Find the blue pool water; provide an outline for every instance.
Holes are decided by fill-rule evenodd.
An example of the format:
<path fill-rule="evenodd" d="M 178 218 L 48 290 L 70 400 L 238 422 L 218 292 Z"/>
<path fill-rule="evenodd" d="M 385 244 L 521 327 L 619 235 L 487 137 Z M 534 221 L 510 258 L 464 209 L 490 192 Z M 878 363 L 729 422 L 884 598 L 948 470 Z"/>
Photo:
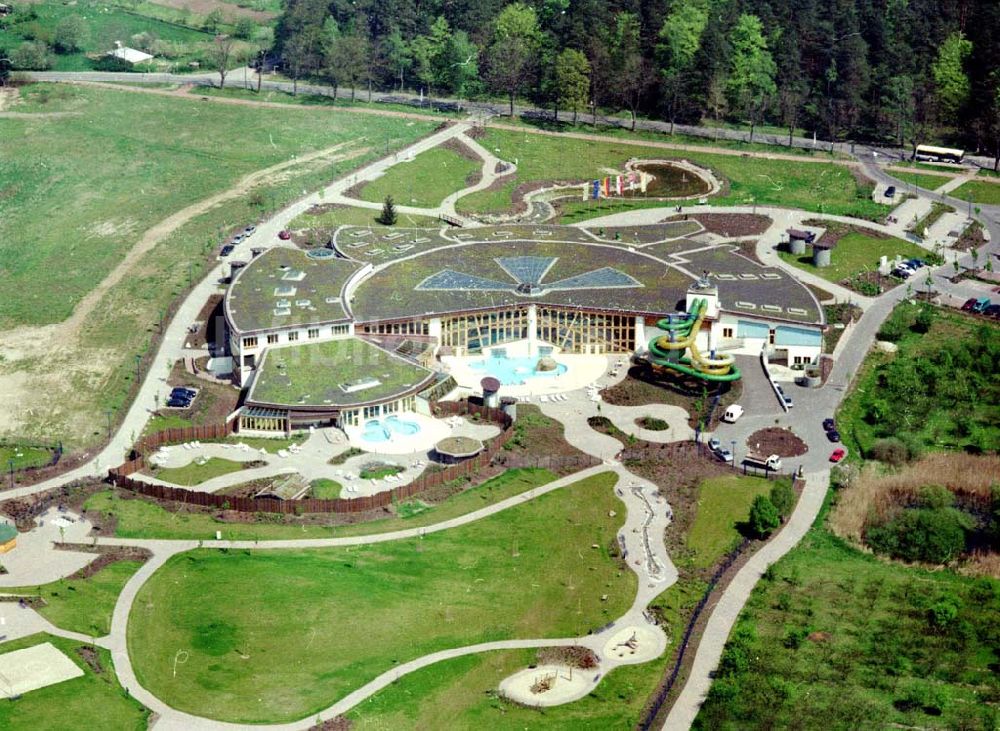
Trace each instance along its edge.
<path fill-rule="evenodd" d="M 560 375 L 566 372 L 567 368 L 564 364 L 558 364 L 556 370 L 546 371 L 536 371 L 535 367 L 539 357 L 498 357 L 494 355 L 470 362 L 469 367 L 474 370 L 481 371 L 498 379 L 502 385 L 523 385 L 529 377 L 548 377 Z"/>
<path fill-rule="evenodd" d="M 362 436 L 367 441 L 376 443 L 389 441 L 393 434 L 406 435 L 414 435 L 421 430 L 419 425 L 415 422 L 403 420 L 394 415 L 382 418 L 370 420 L 365 423 Z"/>

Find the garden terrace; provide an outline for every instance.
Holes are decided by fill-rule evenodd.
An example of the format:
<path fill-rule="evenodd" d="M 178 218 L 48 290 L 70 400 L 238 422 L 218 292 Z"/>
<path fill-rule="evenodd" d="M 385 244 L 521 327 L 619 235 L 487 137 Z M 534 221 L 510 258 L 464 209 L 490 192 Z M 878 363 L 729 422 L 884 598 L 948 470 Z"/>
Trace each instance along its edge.
<path fill-rule="evenodd" d="M 413 256 L 428 251 L 456 243 L 442 234 L 440 228 L 362 227 L 340 227 L 333 233 L 332 240 L 336 250 L 346 257 L 362 262 L 370 262 L 376 266 L 402 258 Z"/>
<path fill-rule="evenodd" d="M 433 373 L 362 340 L 348 339 L 269 349 L 262 360 L 247 399 L 250 404 L 284 407 L 308 405 L 321 408 L 337 408 L 387 400 L 425 387 L 433 377 Z"/>
<path fill-rule="evenodd" d="M 597 239 L 611 243 L 642 246 L 660 242 L 673 240 L 697 233 L 703 229 L 696 220 L 676 221 L 651 225 L 604 227 L 585 229 Z"/>
<path fill-rule="evenodd" d="M 328 249 L 319 250 L 330 254 L 326 259 L 315 259 L 305 252 L 285 247 L 276 247 L 263 254 L 238 273 L 230 287 L 225 304 L 227 319 L 234 329 L 241 333 L 259 332 L 264 330 L 342 321 L 349 317 L 342 301 L 342 289 L 349 278 L 359 267 L 358 263 L 337 257 Z"/>
<path fill-rule="evenodd" d="M 779 268 L 764 267 L 736 253 L 739 249 L 727 247 L 709 249 L 682 254 L 680 259 L 687 262 L 686 268 L 693 272 L 709 271 L 713 284 L 718 286 L 721 307 L 730 312 L 749 315 L 757 314 L 770 318 L 777 318 L 812 323 L 823 322 L 823 316 L 820 306 L 810 290 L 797 280 Z M 756 307 L 741 307 L 739 303 L 747 303 Z"/>
<path fill-rule="evenodd" d="M 544 242 L 485 242 L 429 252 L 382 269 L 368 278 L 357 288 L 352 305 L 357 319 L 361 321 L 401 318 L 424 314 L 455 312 L 533 303 L 613 311 L 657 313 L 683 297 L 690 280 L 683 274 L 657 259 L 607 246 Z M 546 262 L 547 266 L 538 271 L 511 271 L 496 260 Z M 534 292 L 517 292 L 519 283 L 530 283 Z"/>

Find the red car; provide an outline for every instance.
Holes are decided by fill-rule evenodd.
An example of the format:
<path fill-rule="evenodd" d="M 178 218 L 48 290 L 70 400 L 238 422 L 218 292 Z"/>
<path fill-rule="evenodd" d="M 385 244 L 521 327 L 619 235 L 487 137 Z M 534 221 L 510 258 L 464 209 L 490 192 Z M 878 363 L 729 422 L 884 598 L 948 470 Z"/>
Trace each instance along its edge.
<path fill-rule="evenodd" d="M 291 237 L 291 230 L 283 230 L 278 233 L 278 238 L 282 240 L 289 240 Z"/>
<path fill-rule="evenodd" d="M 846 451 L 842 448 L 837 448 L 831 453 L 830 457 L 830 461 L 836 463 L 842 460 L 846 454 Z"/>
<path fill-rule="evenodd" d="M 977 302 L 977 298 L 970 298 L 959 308 L 963 311 L 972 311 L 973 307 Z"/>

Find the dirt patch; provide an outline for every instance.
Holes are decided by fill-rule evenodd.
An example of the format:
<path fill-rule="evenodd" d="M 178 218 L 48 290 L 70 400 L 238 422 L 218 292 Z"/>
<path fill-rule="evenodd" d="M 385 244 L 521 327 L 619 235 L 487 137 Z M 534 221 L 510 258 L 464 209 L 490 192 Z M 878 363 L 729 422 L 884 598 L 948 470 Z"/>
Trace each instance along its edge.
<path fill-rule="evenodd" d="M 14 521 L 19 531 L 26 532 L 35 527 L 35 520 L 50 509 L 61 506 L 77 513 L 83 514 L 82 505 L 92 494 L 108 489 L 105 485 L 95 481 L 82 481 L 77 483 L 73 483 L 30 495 L 6 500 L 0 503 L 0 514 L 7 516 Z"/>
<path fill-rule="evenodd" d="M 755 432 L 747 438 L 746 445 L 750 449 L 766 455 L 776 454 L 782 457 L 793 457 L 802 455 L 808 451 L 808 447 L 804 441 L 787 428 L 769 427 Z"/>
<path fill-rule="evenodd" d="M 710 214 L 699 214 L 689 217 L 702 225 L 706 232 L 729 238 L 761 235 L 769 228 L 772 222 L 768 216 L 757 214 L 745 214 L 714 213 Z M 685 220 L 685 215 L 666 217 L 662 222 Z"/>
<path fill-rule="evenodd" d="M 76 654 L 81 657 L 95 674 L 99 675 L 103 674 L 104 669 L 101 664 L 99 655 L 93 647 L 83 645 L 75 648 Z"/>
<path fill-rule="evenodd" d="M 193 348 L 202 348 L 211 342 L 224 342 L 222 335 L 224 331 L 223 295 L 219 294 L 210 296 L 198 314 L 196 322 L 200 324 L 197 331 L 188 335 L 187 344 Z"/>
<path fill-rule="evenodd" d="M 19 90 L 14 87 L 4 87 L 0 89 L 0 112 L 7 110 L 19 99 Z"/>
<path fill-rule="evenodd" d="M 551 647 L 539 649 L 536 662 L 540 665 L 563 665 L 583 670 L 596 668 L 598 664 L 598 658 L 595 652 L 589 648 L 582 646 L 570 646 L 566 647 Z"/>
<path fill-rule="evenodd" d="M 815 631 L 807 635 L 807 639 L 812 642 L 826 642 L 832 640 L 832 634 L 828 632 L 822 631 Z"/>
<path fill-rule="evenodd" d="M 978 221 L 974 221 L 970 226 L 966 227 L 961 236 L 953 243 L 951 248 L 963 251 L 967 251 L 974 248 L 978 249 L 987 243 L 983 233 L 983 227 Z"/>
<path fill-rule="evenodd" d="M 765 265 L 763 261 L 757 256 L 757 246 L 758 240 L 755 239 L 751 240 L 742 240 L 737 243 L 738 249 L 738 253 L 742 256 L 760 265 Z"/>

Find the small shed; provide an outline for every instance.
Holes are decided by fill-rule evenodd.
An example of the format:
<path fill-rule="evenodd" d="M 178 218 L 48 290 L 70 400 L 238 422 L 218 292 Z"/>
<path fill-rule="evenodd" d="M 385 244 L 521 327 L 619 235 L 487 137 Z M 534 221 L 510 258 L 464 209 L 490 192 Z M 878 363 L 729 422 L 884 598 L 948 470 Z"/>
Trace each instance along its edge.
<path fill-rule="evenodd" d="M 131 64 L 137 64 L 152 60 L 154 57 L 147 53 L 131 48 L 123 46 L 120 41 L 116 41 L 114 50 L 109 51 L 107 55 L 123 60 Z"/>
<path fill-rule="evenodd" d="M 499 405 L 499 392 L 501 385 L 500 380 L 492 376 L 487 376 L 481 380 L 481 387 L 483 391 L 483 397 L 484 405 L 488 407 L 495 408 Z"/>
<path fill-rule="evenodd" d="M 8 553 L 16 547 L 17 530 L 14 525 L 4 522 L 0 522 L 0 554 Z"/>
<path fill-rule="evenodd" d="M 281 500 L 295 500 L 303 497 L 312 489 L 310 484 L 300 473 L 290 473 L 290 474 L 278 477 L 269 485 L 256 492 L 252 497 L 259 498 L 271 498 Z"/>
<path fill-rule="evenodd" d="M 817 241 L 813 243 L 813 265 L 818 268 L 826 267 L 831 264 L 831 252 L 835 245 L 833 242 Z"/>

